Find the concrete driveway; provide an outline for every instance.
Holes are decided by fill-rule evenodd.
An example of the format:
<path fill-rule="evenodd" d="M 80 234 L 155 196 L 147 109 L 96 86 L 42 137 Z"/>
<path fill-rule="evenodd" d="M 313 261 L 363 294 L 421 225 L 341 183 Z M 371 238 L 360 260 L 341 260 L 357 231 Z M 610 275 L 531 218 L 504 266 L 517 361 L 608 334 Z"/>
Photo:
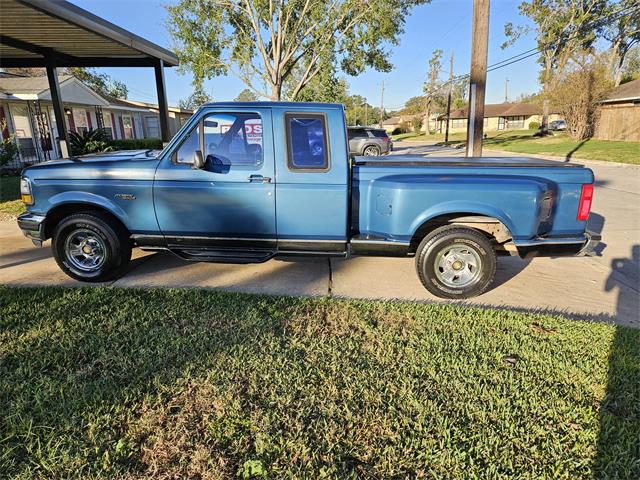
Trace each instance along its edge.
<path fill-rule="evenodd" d="M 492 290 L 468 303 L 476 305 L 560 313 L 579 318 L 609 321 L 640 328 L 640 167 L 636 166 L 601 162 L 583 162 L 594 170 L 597 180 L 595 197 L 589 228 L 602 233 L 605 246 L 600 257 L 594 257 L 523 260 L 509 257 L 499 258 L 496 282 Z M 167 253 L 148 253 L 136 251 L 127 275 L 111 284 L 123 287 L 204 287 L 254 293 L 297 295 L 330 295 L 353 298 L 368 298 L 431 301 L 437 300 L 423 288 L 416 276 L 413 259 L 359 257 L 351 259 L 273 260 L 263 264 L 249 265 L 198 264 L 185 262 Z M 14 222 L 0 222 L 0 283 L 14 285 L 83 285 L 68 278 L 59 270 L 50 253 L 49 242 L 41 249 L 35 248 L 21 233 Z M 432 145 L 409 142 L 396 142 L 394 154 L 410 153 L 428 156 L 462 155 L 462 151 Z"/>

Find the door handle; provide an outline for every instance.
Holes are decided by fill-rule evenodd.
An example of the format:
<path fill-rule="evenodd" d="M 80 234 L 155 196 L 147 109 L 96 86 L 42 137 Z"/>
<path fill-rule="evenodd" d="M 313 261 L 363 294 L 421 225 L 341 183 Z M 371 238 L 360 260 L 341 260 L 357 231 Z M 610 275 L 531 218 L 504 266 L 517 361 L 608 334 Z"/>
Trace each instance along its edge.
<path fill-rule="evenodd" d="M 271 182 L 271 178 L 260 175 L 251 175 L 247 178 L 249 182 L 270 183 Z"/>

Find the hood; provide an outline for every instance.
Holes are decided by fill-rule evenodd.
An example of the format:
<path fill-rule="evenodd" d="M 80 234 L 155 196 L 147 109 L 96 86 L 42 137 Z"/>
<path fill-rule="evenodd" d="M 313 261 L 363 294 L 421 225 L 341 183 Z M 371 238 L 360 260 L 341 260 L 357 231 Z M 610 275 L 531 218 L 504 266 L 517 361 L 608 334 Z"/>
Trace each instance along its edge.
<path fill-rule="evenodd" d="M 40 163 L 24 169 L 22 175 L 32 178 L 49 179 L 94 179 L 98 178 L 142 180 L 152 177 L 159 160 L 160 150 L 128 150 L 86 155 L 61 159 L 52 160 Z"/>
<path fill-rule="evenodd" d="M 67 167 L 71 165 L 83 165 L 90 164 L 94 166 L 98 163 L 103 163 L 107 165 L 113 162 L 134 161 L 143 161 L 156 160 L 161 150 L 123 150 L 118 151 L 90 154 L 46 161 L 29 167 L 25 170 L 44 168 Z"/>

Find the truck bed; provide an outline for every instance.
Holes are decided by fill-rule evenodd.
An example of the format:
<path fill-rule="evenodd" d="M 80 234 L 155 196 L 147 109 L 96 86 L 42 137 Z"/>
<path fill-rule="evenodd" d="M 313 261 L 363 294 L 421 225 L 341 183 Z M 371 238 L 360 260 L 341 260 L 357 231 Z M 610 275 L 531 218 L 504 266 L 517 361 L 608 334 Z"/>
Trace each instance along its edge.
<path fill-rule="evenodd" d="M 417 155 L 392 155 L 383 159 L 379 157 L 355 157 L 355 164 L 361 166 L 391 166 L 395 167 L 408 166 L 427 167 L 431 166 L 436 167 L 499 167 L 538 168 L 542 167 L 547 168 L 584 168 L 582 165 L 566 162 L 525 157 L 425 157 Z"/>

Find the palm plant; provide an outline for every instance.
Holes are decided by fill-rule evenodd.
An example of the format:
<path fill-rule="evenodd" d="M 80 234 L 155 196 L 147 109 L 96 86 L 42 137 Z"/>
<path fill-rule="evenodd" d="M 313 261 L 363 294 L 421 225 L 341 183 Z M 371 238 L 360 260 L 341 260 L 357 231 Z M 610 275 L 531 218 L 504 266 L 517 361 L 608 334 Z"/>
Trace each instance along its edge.
<path fill-rule="evenodd" d="M 82 155 L 86 154 L 111 151 L 113 148 L 109 145 L 108 138 L 103 130 L 97 129 L 89 129 L 82 132 L 69 132 L 69 144 L 73 155 Z"/>

